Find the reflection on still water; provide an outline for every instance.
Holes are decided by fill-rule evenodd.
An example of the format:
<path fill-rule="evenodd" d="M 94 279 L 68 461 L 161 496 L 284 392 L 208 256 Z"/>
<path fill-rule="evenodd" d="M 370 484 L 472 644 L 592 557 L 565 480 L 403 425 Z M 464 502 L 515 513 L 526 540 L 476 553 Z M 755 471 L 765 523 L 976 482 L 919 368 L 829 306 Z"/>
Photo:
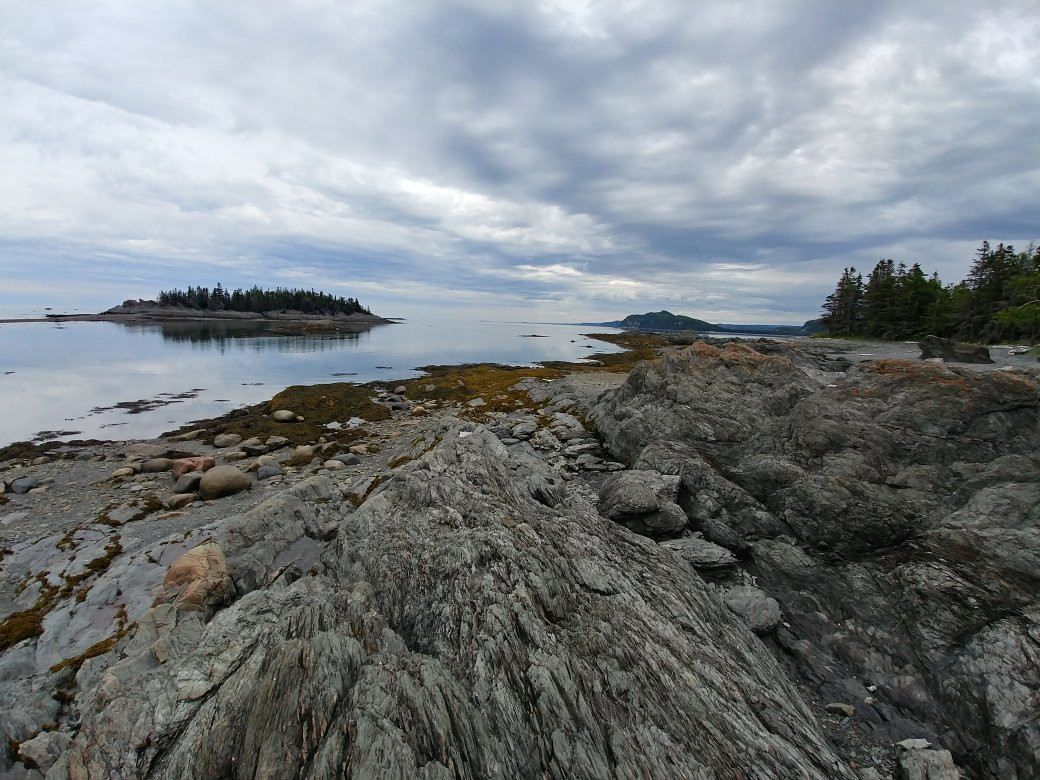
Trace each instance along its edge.
<path fill-rule="evenodd" d="M 614 345 L 587 340 L 584 327 L 545 324 L 450 321 L 380 325 L 361 332 L 284 333 L 293 327 L 284 322 L 187 321 L 134 324 L 74 322 L 55 327 L 37 323 L 0 325 L 0 407 L 8 410 L 0 427 L 0 446 L 49 430 L 62 438 L 152 437 L 190 421 L 224 414 L 239 405 L 262 402 L 289 385 L 342 381 L 345 376 L 356 382 L 401 380 L 421 375 L 416 366 L 492 362 L 520 365 L 547 360 L 579 360 L 596 351 L 618 351 Z M 140 403 L 175 398 L 178 403 Z"/>
<path fill-rule="evenodd" d="M 260 352 L 269 350 L 285 353 L 308 353 L 356 346 L 361 335 L 370 331 L 371 327 L 363 328 L 353 331 L 331 331 L 319 333 L 306 333 L 296 332 L 285 323 L 249 321 L 217 320 L 213 321 L 173 321 L 150 324 L 137 324 L 127 325 L 131 329 L 144 332 L 159 332 L 164 341 L 200 345 L 223 352 L 229 347 Z"/>

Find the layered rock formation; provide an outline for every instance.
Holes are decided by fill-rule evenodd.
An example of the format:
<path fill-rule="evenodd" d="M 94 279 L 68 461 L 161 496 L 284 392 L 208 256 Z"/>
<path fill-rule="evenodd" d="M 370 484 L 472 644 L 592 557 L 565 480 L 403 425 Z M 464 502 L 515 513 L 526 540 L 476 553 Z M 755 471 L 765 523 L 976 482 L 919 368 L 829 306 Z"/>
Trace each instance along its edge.
<path fill-rule="evenodd" d="M 320 476 L 228 523 L 171 567 L 154 605 L 135 617 L 137 628 L 81 681 L 76 700 L 79 734 L 50 770 L 49 777 L 544 777 L 837 778 L 853 776 L 827 743 L 810 712 L 773 659 L 678 554 L 601 517 L 579 491 L 564 490 L 543 462 L 521 447 L 510 452 L 486 429 L 455 422 L 436 433 L 433 450 L 395 472 L 353 513 L 335 484 Z"/>
<path fill-rule="evenodd" d="M 1040 503 L 1040 395 L 1035 377 L 1009 372 L 980 373 L 928 363 L 893 361 L 828 366 L 803 349 L 771 347 L 772 356 L 738 343 L 718 347 L 700 343 L 635 367 L 624 386 L 605 397 L 592 413 L 607 448 L 629 465 L 681 477 L 677 500 L 690 517 L 689 529 L 746 557 L 746 571 L 779 603 L 785 619 L 769 640 L 778 659 L 819 701 L 852 703 L 858 731 L 890 742 L 914 736 L 941 745 L 981 777 L 1022 779 L 1040 776 Z"/>

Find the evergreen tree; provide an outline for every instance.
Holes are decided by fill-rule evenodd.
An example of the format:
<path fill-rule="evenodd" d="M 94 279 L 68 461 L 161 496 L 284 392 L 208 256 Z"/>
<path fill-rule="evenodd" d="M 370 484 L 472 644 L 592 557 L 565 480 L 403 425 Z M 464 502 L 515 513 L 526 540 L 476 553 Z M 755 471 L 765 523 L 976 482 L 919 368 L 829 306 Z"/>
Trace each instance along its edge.
<path fill-rule="evenodd" d="M 863 280 L 854 267 L 845 267 L 835 290 L 827 299 L 823 307 L 824 314 L 821 318 L 824 328 L 830 333 L 836 335 L 854 335 L 859 332 L 863 298 Z"/>
<path fill-rule="evenodd" d="M 334 315 L 360 313 L 371 314 L 370 310 L 362 305 L 354 298 L 345 298 L 314 290 L 278 288 L 264 291 L 255 285 L 248 290 L 236 289 L 230 294 L 219 281 L 213 289 L 190 286 L 185 290 L 175 290 L 160 291 L 158 301 L 161 305 L 180 306 L 195 309 L 227 310 L 258 313 L 281 310 L 296 310 L 307 314 Z"/>
<path fill-rule="evenodd" d="M 890 259 L 882 259 L 868 276 L 864 297 L 864 334 L 873 337 L 892 338 L 896 311 L 896 294 L 897 284 L 894 262 Z"/>

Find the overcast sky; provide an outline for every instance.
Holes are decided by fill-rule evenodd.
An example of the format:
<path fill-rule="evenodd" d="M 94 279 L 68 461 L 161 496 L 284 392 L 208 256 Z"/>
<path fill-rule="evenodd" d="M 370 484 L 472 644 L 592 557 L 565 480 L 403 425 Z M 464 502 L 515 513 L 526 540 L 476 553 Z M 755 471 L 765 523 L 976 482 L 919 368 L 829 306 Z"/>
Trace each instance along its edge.
<path fill-rule="evenodd" d="M 419 316 L 424 309 L 505 319 L 602 320 L 660 308 L 722 322 L 800 322 L 815 316 L 845 264 L 868 270 L 883 256 L 918 263 L 950 282 L 962 279 L 981 240 L 1040 241 L 1040 7 L 1035 0 L 652 2 L 560 0 L 382 0 L 109 2 L 5 0 L 0 21 L 0 305 L 99 308 L 187 284 L 310 286 L 357 297 L 383 315 Z"/>

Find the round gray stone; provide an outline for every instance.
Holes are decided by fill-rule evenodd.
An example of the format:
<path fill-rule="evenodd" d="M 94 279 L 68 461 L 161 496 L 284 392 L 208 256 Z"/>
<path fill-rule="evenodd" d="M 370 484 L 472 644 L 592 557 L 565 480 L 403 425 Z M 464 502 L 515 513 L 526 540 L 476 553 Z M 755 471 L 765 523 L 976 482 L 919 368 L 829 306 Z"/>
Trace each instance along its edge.
<path fill-rule="evenodd" d="M 211 469 L 204 474 L 199 484 L 199 492 L 201 497 L 208 500 L 230 495 L 250 489 L 252 483 L 249 477 L 235 466 L 227 465 L 221 465 Z"/>

